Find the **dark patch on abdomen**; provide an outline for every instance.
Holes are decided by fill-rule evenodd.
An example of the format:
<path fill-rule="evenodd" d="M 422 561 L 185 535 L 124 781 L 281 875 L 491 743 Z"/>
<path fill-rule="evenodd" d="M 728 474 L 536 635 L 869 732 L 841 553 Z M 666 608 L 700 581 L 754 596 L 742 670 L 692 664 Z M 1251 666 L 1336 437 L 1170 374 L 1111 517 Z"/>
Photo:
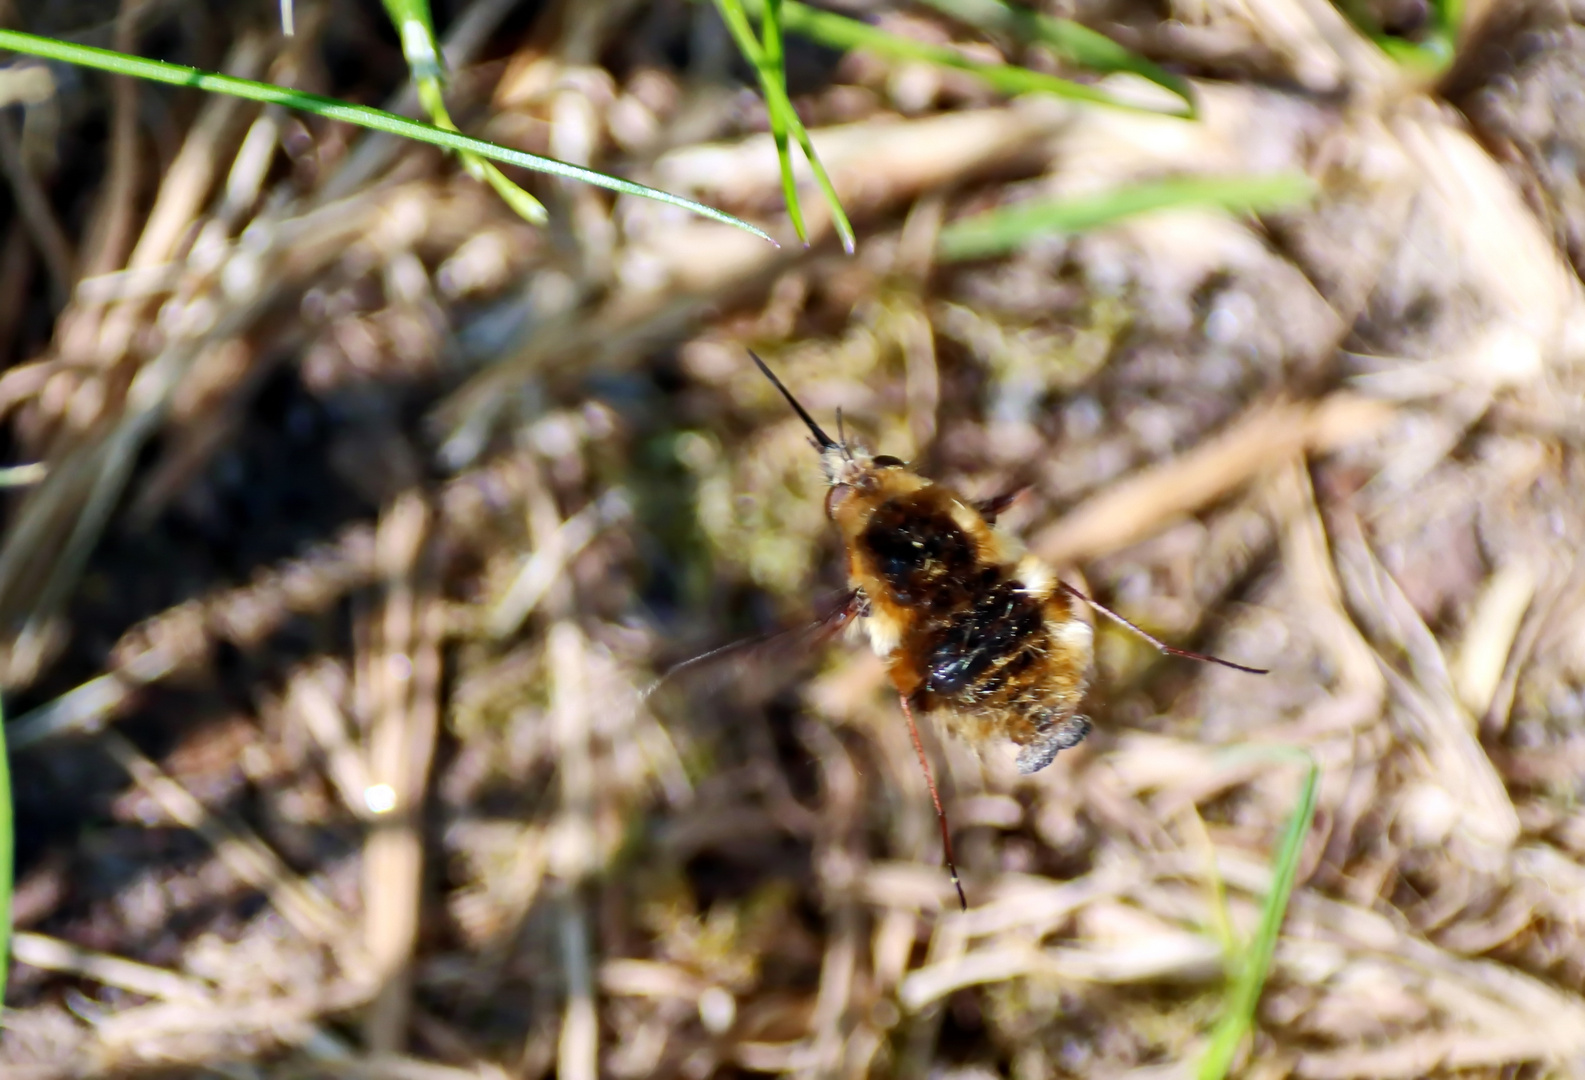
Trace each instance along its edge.
<path fill-rule="evenodd" d="M 911 495 L 893 499 L 879 506 L 872 514 L 860 541 L 872 558 L 877 575 L 886 583 L 895 602 L 904 605 L 924 604 L 931 610 L 945 610 L 962 604 L 978 578 L 974 542 L 936 500 L 926 500 Z"/>
<path fill-rule="evenodd" d="M 1000 692 L 1032 664 L 1044 640 L 1045 629 L 1040 603 L 1022 590 L 1020 582 L 1004 577 L 979 593 L 969 606 L 926 630 L 923 689 L 946 699 L 980 699 Z"/>

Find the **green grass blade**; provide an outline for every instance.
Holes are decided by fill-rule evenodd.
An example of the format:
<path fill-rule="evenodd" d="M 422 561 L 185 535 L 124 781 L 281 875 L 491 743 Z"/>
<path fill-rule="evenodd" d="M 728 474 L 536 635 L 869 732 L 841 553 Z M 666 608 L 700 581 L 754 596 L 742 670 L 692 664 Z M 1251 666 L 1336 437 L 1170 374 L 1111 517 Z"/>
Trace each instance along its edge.
<path fill-rule="evenodd" d="M 3 998 L 9 970 L 9 945 L 11 929 L 11 901 L 14 867 L 14 825 L 9 773 L 9 750 L 4 737 L 4 709 L 0 706 L 0 1011 L 3 1011 Z"/>
<path fill-rule="evenodd" d="M 432 16 L 427 0 L 384 0 L 384 6 L 393 25 L 397 29 L 411 74 L 415 81 L 439 80 L 444 77 L 444 67 L 439 50 L 435 43 Z"/>
<path fill-rule="evenodd" d="M 1433 78 L 1446 70 L 1454 59 L 1464 12 L 1461 0 L 1431 0 L 1426 12 L 1425 22 L 1413 39 L 1386 32 L 1372 8 L 1358 0 L 1338 0 L 1337 6 L 1361 34 L 1367 37 L 1393 61 L 1422 77 Z"/>
<path fill-rule="evenodd" d="M 785 202 L 799 239 L 807 245 L 807 232 L 796 187 L 789 142 L 787 109 L 773 108 L 768 110 L 771 131 L 777 151 Z M 766 0 L 761 26 L 761 45 L 764 71 L 777 82 L 778 96 L 789 100 L 786 87 L 785 55 L 780 23 L 780 0 Z M 798 120 L 794 112 L 793 123 Z"/>
<path fill-rule="evenodd" d="M 1314 183 L 1303 174 L 1277 174 L 1269 176 L 1224 178 L 1182 177 L 1139 183 L 1093 195 L 1057 200 L 1019 203 L 955 222 L 941 231 L 937 255 L 944 261 L 986 257 L 1016 249 L 1044 234 L 1083 231 L 1153 210 L 1188 207 L 1213 207 L 1248 213 L 1297 205 L 1314 196 Z"/>
<path fill-rule="evenodd" d="M 1277 756 L 1304 764 L 1306 771 L 1302 791 L 1279 840 L 1273 868 L 1271 888 L 1265 900 L 1260 923 L 1239 966 L 1225 1008 L 1198 1069 L 1199 1080 L 1224 1080 L 1240 1045 L 1252 1029 L 1256 1007 L 1269 972 L 1279 934 L 1287 910 L 1305 840 L 1311 828 L 1318 794 L 1319 768 L 1313 757 L 1301 748 L 1273 748 Z"/>
<path fill-rule="evenodd" d="M 995 0 L 921 0 L 924 4 L 968 25 L 989 33 L 1005 34 L 1024 42 L 1035 41 L 1047 46 L 1060 57 L 1073 63 L 1099 72 L 1128 72 L 1149 80 L 1182 98 L 1193 116 L 1194 105 L 1188 80 L 1172 74 L 1102 34 L 1072 20 L 1057 18 Z"/>
<path fill-rule="evenodd" d="M 223 93 L 253 101 L 284 106 L 339 121 L 540 172 L 588 183 L 614 192 L 656 200 L 735 227 L 774 244 L 774 240 L 762 230 L 730 214 L 683 197 L 584 168 L 499 145 L 370 107 L 351 104 L 298 90 L 238 78 L 0 28 L 0 47 L 21 53 L 161 83 Z"/>
<path fill-rule="evenodd" d="M 426 0 L 384 0 L 387 13 L 398 32 L 406 59 L 416 86 L 420 103 L 436 126 L 449 131 L 458 131 L 446 108 L 443 95 L 444 67 L 440 50 L 435 38 L 431 13 Z M 507 177 L 494 165 L 475 154 L 464 152 L 458 156 L 469 175 L 487 184 L 520 216 L 532 224 L 541 225 L 548 221 L 548 213 L 541 202 Z"/>
<path fill-rule="evenodd" d="M 884 56 L 931 63 L 970 73 L 1000 92 L 1010 95 L 1041 93 L 1132 111 L 1158 113 L 1162 111 L 1122 100 L 1094 87 L 1012 65 L 987 63 L 973 60 L 951 48 L 929 44 L 898 36 L 850 18 L 809 7 L 794 0 L 782 0 L 782 25 L 785 30 L 801 34 L 829 47 L 840 49 L 863 48 Z M 1187 108 L 1171 111 L 1170 115 L 1187 115 Z"/>
<path fill-rule="evenodd" d="M 777 50 L 755 41 L 749 20 L 740 0 L 716 0 L 716 8 L 740 50 L 755 69 L 766 105 L 768 122 L 777 154 L 786 209 L 796 234 L 803 243 L 808 243 L 807 230 L 793 172 L 788 131 L 790 124 L 781 100 L 785 95 L 784 69 L 781 63 L 779 25 L 772 15 L 764 20 L 764 37 L 775 37 Z"/>
<path fill-rule="evenodd" d="M 789 214 L 801 239 L 808 242 L 792 172 L 790 152 L 786 145 L 786 137 L 796 140 L 831 211 L 833 223 L 845 251 L 851 254 L 856 246 L 855 233 L 813 144 L 786 91 L 785 76 L 780 55 L 773 60 L 754 34 L 742 0 L 716 0 L 716 6 L 739 48 L 755 69 L 766 103 L 773 136 L 780 130 L 785 134 L 776 142 Z M 774 30 L 779 54 L 781 26 L 779 22 Z M 763 21 L 765 13 L 763 5 L 760 10 Z"/>

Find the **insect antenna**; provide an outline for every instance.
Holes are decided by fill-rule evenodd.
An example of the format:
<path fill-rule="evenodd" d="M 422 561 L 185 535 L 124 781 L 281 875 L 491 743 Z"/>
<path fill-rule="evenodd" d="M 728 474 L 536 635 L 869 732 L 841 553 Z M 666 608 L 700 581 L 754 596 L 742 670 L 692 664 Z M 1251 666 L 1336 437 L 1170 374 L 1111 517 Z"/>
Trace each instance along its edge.
<path fill-rule="evenodd" d="M 909 732 L 926 780 L 928 789 L 939 821 L 943 843 L 943 858 L 958 896 L 962 910 L 967 911 L 966 896 L 954 860 L 947 820 L 913 714 L 906 695 L 899 694 L 899 701 L 908 724 Z"/>
<path fill-rule="evenodd" d="M 842 445 L 834 440 L 822 430 L 809 414 L 758 355 L 748 349 L 750 357 L 810 429 L 821 450 L 838 448 Z"/>
<path fill-rule="evenodd" d="M 1164 643 L 1136 624 L 1075 588 L 1060 581 L 1058 586 L 1068 594 L 1087 604 L 1092 608 L 1131 630 L 1164 654 L 1177 656 L 1201 662 L 1217 664 L 1234 670 L 1257 675 L 1269 674 L 1269 670 L 1244 665 L 1218 657 L 1182 649 Z"/>

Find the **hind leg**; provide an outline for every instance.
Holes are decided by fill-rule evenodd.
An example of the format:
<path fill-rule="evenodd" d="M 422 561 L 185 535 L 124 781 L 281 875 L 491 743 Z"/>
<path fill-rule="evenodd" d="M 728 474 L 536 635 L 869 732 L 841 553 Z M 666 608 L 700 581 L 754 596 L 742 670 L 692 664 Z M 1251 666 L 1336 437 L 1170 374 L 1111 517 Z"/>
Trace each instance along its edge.
<path fill-rule="evenodd" d="M 1059 752 L 1077 745 L 1090 733 L 1092 726 L 1088 718 L 1083 716 L 1071 716 L 1037 733 L 1035 740 L 1022 747 L 1016 759 L 1016 766 L 1019 774 L 1031 774 L 1047 767 L 1055 758 Z"/>

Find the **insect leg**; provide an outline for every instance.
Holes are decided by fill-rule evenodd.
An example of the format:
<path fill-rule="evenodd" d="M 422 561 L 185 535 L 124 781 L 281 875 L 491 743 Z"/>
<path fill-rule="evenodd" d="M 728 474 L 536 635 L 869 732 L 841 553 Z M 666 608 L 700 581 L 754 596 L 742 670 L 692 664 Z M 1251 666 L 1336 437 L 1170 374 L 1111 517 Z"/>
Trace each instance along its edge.
<path fill-rule="evenodd" d="M 967 911 L 966 898 L 953 856 L 948 823 L 907 696 L 899 693 L 899 700 L 908 725 L 913 744 L 922 768 L 940 825 L 943 843 L 944 861 L 960 901 L 961 910 Z"/>
<path fill-rule="evenodd" d="M 1244 665 L 1211 655 L 1199 653 L 1170 646 L 1156 638 L 1133 622 L 1064 582 L 1058 582 L 1059 587 L 1065 592 L 1129 629 L 1164 654 L 1177 656 L 1201 662 L 1212 663 L 1250 674 L 1263 675 L 1268 674 L 1269 670 Z"/>
<path fill-rule="evenodd" d="M 988 523 L 994 524 L 997 518 L 1022 496 L 1030 490 L 1030 486 L 1026 485 L 1003 493 L 992 498 L 980 501 L 974 504 L 975 508 Z"/>
<path fill-rule="evenodd" d="M 861 589 L 851 589 L 838 606 L 816 623 L 814 627 L 816 644 L 822 643 L 834 637 L 844 629 L 856 618 L 867 616 L 869 606 L 867 598 Z"/>

